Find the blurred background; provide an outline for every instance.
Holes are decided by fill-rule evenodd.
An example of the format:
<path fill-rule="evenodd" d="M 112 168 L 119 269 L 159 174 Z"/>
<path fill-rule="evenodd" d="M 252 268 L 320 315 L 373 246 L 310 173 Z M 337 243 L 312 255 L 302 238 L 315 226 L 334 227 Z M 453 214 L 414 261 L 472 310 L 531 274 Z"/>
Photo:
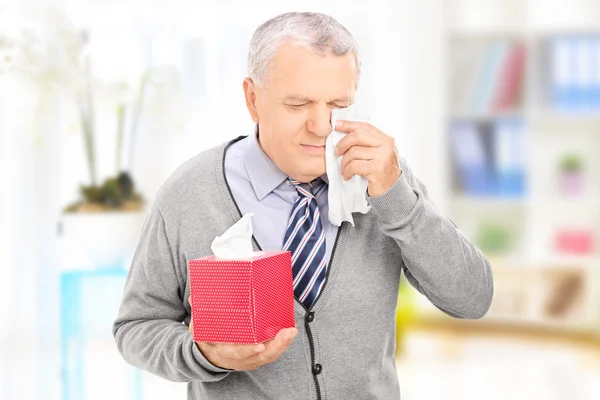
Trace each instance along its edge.
<path fill-rule="evenodd" d="M 352 32 L 361 46 L 363 69 L 359 96 L 373 124 L 396 139 L 399 151 L 430 190 L 432 199 L 490 259 L 495 273 L 495 297 L 489 314 L 480 321 L 462 321 L 446 317 L 409 286 L 400 286 L 398 306 L 398 371 L 403 399 L 598 399 L 600 389 L 600 0 L 471 0 L 437 0 L 303 1 L 301 7 L 291 1 L 84 0 L 26 1 L 0 0 L 0 322 L 0 398 L 57 400 L 185 398 L 185 384 L 172 383 L 131 368 L 119 357 L 111 333 L 127 270 L 147 208 L 158 188 L 178 165 L 198 153 L 254 129 L 245 107 L 242 90 L 249 39 L 257 25 L 284 11 L 320 11 L 334 16 Z"/>

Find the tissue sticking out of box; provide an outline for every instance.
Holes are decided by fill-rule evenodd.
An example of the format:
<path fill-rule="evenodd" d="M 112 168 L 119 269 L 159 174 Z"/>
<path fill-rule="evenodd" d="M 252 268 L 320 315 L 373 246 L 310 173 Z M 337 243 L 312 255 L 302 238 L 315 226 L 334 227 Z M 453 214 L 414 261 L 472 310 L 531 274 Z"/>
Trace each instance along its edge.
<path fill-rule="evenodd" d="M 246 213 L 243 217 L 222 234 L 214 239 L 211 245 L 212 253 L 219 259 L 240 259 L 252 257 L 257 254 L 253 252 L 252 241 L 253 230 L 252 227 L 252 221 L 253 213 Z"/>

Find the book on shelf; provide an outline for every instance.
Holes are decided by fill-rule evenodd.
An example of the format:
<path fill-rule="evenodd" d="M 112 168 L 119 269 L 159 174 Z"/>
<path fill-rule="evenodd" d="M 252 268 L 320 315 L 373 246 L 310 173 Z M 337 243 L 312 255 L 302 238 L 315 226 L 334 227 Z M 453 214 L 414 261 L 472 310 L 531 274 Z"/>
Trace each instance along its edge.
<path fill-rule="evenodd" d="M 497 83 L 501 70 L 501 66 L 507 55 L 509 44 L 505 41 L 499 41 L 489 45 L 486 52 L 485 61 L 482 68 L 478 73 L 476 88 L 474 95 L 471 99 L 470 109 L 476 114 L 484 114 L 490 111 L 492 100 Z"/>
<path fill-rule="evenodd" d="M 454 112 L 469 115 L 483 115 L 505 113 L 519 108 L 526 62 L 527 49 L 522 42 L 509 40 L 493 40 L 482 42 L 467 42 L 459 44 L 454 53 L 451 73 L 454 84 L 452 88 L 458 109 Z"/>
<path fill-rule="evenodd" d="M 551 107 L 557 111 L 568 112 L 579 112 L 600 111 L 600 34 L 570 34 L 557 36 L 548 40 L 547 47 L 548 56 L 547 61 L 550 72 L 548 81 Z"/>
<path fill-rule="evenodd" d="M 459 183 L 464 192 L 475 195 L 489 195 L 492 190 L 492 171 L 483 140 L 476 122 L 466 121 L 457 121 L 453 123 L 450 131 L 451 137 L 452 152 L 455 170 L 459 177 Z"/>
<path fill-rule="evenodd" d="M 524 150 L 524 125 L 522 120 L 518 118 L 502 118 L 494 121 L 481 122 L 468 120 L 457 120 L 452 123 L 450 129 L 450 140 L 453 165 L 460 191 L 469 196 L 482 197 L 490 197 L 519 198 L 524 196 L 526 191 L 526 174 L 523 154 Z"/>
<path fill-rule="evenodd" d="M 493 122 L 492 132 L 494 143 L 492 148 L 494 153 L 495 189 L 498 195 L 503 196 L 521 196 L 525 190 L 525 169 L 523 153 L 524 148 L 523 135 L 524 130 L 522 120 L 518 119 L 501 119 Z"/>
<path fill-rule="evenodd" d="M 521 43 L 513 45 L 504 61 L 500 74 L 492 103 L 492 109 L 496 112 L 503 112 L 514 108 L 517 103 L 519 96 L 524 74 L 526 57 L 526 50 L 525 45 Z"/>

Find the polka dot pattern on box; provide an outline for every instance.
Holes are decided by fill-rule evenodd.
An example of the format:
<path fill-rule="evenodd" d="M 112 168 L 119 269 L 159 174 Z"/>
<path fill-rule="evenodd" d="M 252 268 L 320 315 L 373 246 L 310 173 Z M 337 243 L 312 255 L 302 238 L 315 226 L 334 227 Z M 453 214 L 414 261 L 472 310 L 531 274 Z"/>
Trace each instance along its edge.
<path fill-rule="evenodd" d="M 261 342 L 272 338 L 282 329 L 295 326 L 294 311 L 294 296 L 292 278 L 291 256 L 289 252 L 283 252 L 271 257 L 260 259 L 254 262 L 253 285 L 256 301 L 255 311 L 258 341 Z"/>
<path fill-rule="evenodd" d="M 222 260 L 212 256 L 189 261 L 189 270 L 192 299 L 192 310 L 194 334 L 194 340 L 198 342 L 233 343 L 258 343 L 273 338 L 280 329 L 294 326 L 294 302 L 292 282 L 291 259 L 289 252 L 264 252 L 250 259 L 232 260 Z"/>

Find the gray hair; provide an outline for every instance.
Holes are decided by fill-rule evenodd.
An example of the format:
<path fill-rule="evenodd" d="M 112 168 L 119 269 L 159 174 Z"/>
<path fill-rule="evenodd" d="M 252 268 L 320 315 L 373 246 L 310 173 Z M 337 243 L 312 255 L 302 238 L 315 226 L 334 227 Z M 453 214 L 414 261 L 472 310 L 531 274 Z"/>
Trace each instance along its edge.
<path fill-rule="evenodd" d="M 269 19 L 257 28 L 252 37 L 250 44 L 248 58 L 248 75 L 257 86 L 263 86 L 267 78 L 270 62 L 281 45 L 285 43 L 301 46 L 322 56 L 330 54 L 338 56 L 342 56 L 350 52 L 354 54 L 357 70 L 357 86 L 360 74 L 360 62 L 357 43 L 349 31 L 332 17 L 324 14 L 309 12 L 288 12 Z"/>

